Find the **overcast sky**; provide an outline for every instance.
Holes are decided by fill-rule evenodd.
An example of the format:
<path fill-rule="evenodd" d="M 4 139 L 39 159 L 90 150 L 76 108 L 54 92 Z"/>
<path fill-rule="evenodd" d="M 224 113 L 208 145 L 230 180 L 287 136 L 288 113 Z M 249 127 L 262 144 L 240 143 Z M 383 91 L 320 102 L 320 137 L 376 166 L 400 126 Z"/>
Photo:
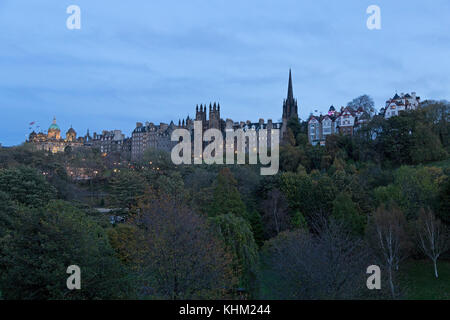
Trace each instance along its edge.
<path fill-rule="evenodd" d="M 0 0 L 0 144 L 11 145 L 22 143 L 29 132 L 29 123 L 35 121 L 44 129 L 48 128 L 54 115 L 64 134 L 72 124 L 78 134 L 85 134 L 87 127 L 92 131 L 121 129 L 129 136 L 137 121 L 168 122 L 195 115 L 195 104 L 220 101 L 222 118 L 256 121 L 260 118 L 277 120 L 281 118 L 283 100 L 287 94 L 288 71 L 292 67 L 295 96 L 298 100 L 300 117 L 305 118 L 315 110 L 326 112 L 330 105 L 340 106 L 362 94 L 370 94 L 374 99 L 378 110 L 387 98 L 397 93 L 415 91 L 424 99 L 450 99 L 450 0 L 423 1 L 377 0 L 309 1 L 291 0 L 165 1 L 153 0 L 104 1 L 98 0 Z M 81 30 L 67 30 L 66 25 L 66 8 L 73 4 L 81 7 Z M 382 30 L 368 30 L 366 8 L 373 3 L 381 8 Z"/>

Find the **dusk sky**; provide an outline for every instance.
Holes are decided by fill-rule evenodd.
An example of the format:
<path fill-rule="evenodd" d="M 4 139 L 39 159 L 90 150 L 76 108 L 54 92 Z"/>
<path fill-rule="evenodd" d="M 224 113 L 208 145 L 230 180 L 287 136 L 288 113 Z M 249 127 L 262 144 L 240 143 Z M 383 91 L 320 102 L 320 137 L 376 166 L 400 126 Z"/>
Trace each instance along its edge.
<path fill-rule="evenodd" d="M 283 100 L 286 96 L 289 67 L 293 75 L 294 94 L 298 101 L 300 117 L 304 119 L 315 110 L 326 112 L 330 105 L 340 107 L 361 94 L 368 94 L 374 98 L 377 110 L 383 107 L 386 99 L 397 93 L 415 91 L 423 99 L 450 99 L 450 1 L 446 0 L 384 0 L 302 1 L 296 0 L 186 1 L 132 0 L 128 1 L 72 0 L 0 0 L 0 144 L 8 146 L 22 143 L 29 133 L 29 122 L 36 121 L 45 131 L 55 115 L 64 135 L 71 125 L 82 136 L 88 127 L 91 133 L 120 128 L 129 137 L 137 121 L 166 122 L 195 115 L 196 104 L 220 101 L 222 118 L 238 121 L 281 118 Z M 366 27 L 367 7 L 374 4 L 381 8 L 382 30 L 370 30 Z M 68 5 L 78 5 L 81 9 L 81 30 L 68 30 L 66 25 Z"/>

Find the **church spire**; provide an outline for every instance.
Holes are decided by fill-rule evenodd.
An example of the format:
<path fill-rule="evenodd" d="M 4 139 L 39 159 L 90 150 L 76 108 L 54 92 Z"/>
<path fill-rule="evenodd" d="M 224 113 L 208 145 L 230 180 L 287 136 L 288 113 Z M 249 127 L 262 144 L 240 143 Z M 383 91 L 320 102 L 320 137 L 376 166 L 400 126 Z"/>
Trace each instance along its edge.
<path fill-rule="evenodd" d="M 290 68 L 289 72 L 289 76 L 288 89 L 287 98 L 283 103 L 283 114 L 282 118 L 287 121 L 288 119 L 293 118 L 297 118 L 298 120 L 298 111 L 297 102 L 294 98 L 293 92 L 292 73 Z"/>
<path fill-rule="evenodd" d="M 292 77 L 291 72 L 291 68 L 289 71 L 289 79 L 288 90 L 287 99 L 288 101 L 292 101 L 294 99 L 293 92 Z"/>

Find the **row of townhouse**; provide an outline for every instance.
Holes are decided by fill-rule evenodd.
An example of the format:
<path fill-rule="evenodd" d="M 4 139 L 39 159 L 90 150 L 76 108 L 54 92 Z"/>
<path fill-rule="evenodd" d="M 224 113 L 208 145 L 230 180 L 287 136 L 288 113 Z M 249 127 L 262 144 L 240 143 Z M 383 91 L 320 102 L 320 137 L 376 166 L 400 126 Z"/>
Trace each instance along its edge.
<path fill-rule="evenodd" d="M 353 135 L 354 131 L 361 125 L 369 121 L 371 116 L 361 107 L 356 110 L 350 107 L 341 107 L 340 112 L 336 111 L 335 107 L 331 106 L 329 109 L 328 114 L 318 116 L 310 115 L 308 122 L 308 140 L 313 145 L 325 145 L 326 137 L 333 134 Z"/>
<path fill-rule="evenodd" d="M 308 121 L 308 136 L 309 142 L 313 145 L 325 145 L 326 137 L 329 135 L 334 134 L 353 135 L 356 130 L 362 125 L 370 120 L 371 116 L 361 107 L 355 110 L 350 107 L 341 107 L 341 109 L 338 113 L 332 105 L 327 114 L 318 116 L 311 115 Z M 419 109 L 420 103 L 420 97 L 417 96 L 415 91 L 410 94 L 401 93 L 399 96 L 397 93 L 391 98 L 386 101 L 385 107 L 380 109 L 379 115 L 386 119 L 399 115 L 400 112 Z"/>

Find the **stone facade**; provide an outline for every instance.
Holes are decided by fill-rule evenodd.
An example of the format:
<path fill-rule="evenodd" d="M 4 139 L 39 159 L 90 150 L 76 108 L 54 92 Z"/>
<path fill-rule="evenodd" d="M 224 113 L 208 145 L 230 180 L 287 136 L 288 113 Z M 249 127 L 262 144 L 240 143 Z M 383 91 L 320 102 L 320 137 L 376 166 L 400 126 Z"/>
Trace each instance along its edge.
<path fill-rule="evenodd" d="M 46 134 L 41 132 L 37 133 L 33 130 L 30 134 L 27 142 L 31 143 L 36 149 L 53 153 L 66 152 L 76 148 L 82 147 L 84 144 L 84 137 L 78 137 L 77 139 L 77 134 L 73 128 L 70 128 L 66 133 L 66 137 L 65 139 L 61 137 L 61 131 L 59 127 L 56 122 L 56 118 L 54 118 L 52 123 L 49 128 Z"/>
<path fill-rule="evenodd" d="M 125 134 L 122 133 L 121 130 L 115 130 L 109 131 L 105 130 L 100 134 L 94 133 L 90 141 L 90 145 L 95 148 L 99 149 L 101 153 L 107 153 L 105 154 L 115 153 L 119 153 L 123 151 L 123 145 L 125 141 Z"/>
<path fill-rule="evenodd" d="M 289 71 L 288 89 L 287 98 L 283 101 L 282 124 L 281 131 L 281 135 L 284 139 L 286 137 L 288 121 L 291 119 L 294 119 L 298 121 L 298 106 L 297 101 L 298 100 L 294 99 L 293 91 L 292 74 L 290 69 Z"/>
<path fill-rule="evenodd" d="M 340 113 L 336 111 L 334 105 L 329 108 L 328 114 L 317 116 L 311 115 L 308 121 L 308 140 L 313 145 L 325 145 L 326 137 L 333 134 L 353 135 L 353 134 L 358 127 L 370 120 L 370 115 L 361 107 L 356 110 L 350 107 L 341 107 Z"/>
<path fill-rule="evenodd" d="M 136 127 L 132 133 L 131 144 L 131 161 L 139 161 L 142 157 L 145 151 L 150 148 L 168 151 L 169 152 L 176 143 L 171 141 L 171 135 L 173 131 L 177 128 L 172 121 L 169 125 L 161 122 L 158 126 L 153 123 L 147 121 L 144 126 L 141 122 L 137 122 Z"/>

